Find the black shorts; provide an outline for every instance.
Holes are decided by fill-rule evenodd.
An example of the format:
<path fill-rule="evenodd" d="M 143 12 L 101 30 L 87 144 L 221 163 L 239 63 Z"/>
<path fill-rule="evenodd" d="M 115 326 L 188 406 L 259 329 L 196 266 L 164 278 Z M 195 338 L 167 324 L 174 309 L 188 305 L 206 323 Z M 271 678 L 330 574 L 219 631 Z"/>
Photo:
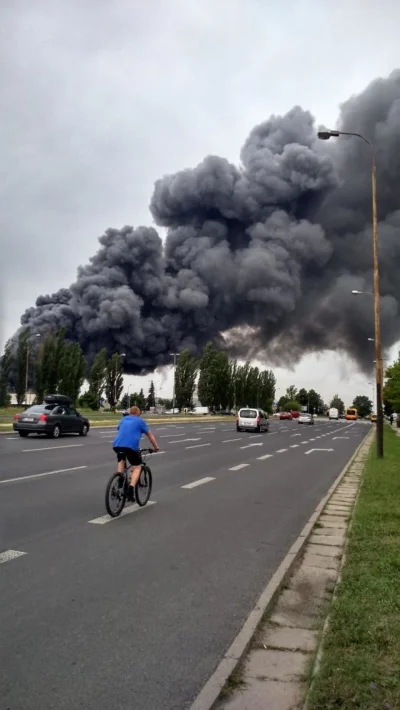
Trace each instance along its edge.
<path fill-rule="evenodd" d="M 126 462 L 127 458 L 129 463 L 129 464 L 133 466 L 137 466 L 141 465 L 142 461 L 142 457 L 140 452 L 132 449 L 128 447 L 114 447 L 114 451 L 117 455 L 118 462 L 122 461 Z"/>

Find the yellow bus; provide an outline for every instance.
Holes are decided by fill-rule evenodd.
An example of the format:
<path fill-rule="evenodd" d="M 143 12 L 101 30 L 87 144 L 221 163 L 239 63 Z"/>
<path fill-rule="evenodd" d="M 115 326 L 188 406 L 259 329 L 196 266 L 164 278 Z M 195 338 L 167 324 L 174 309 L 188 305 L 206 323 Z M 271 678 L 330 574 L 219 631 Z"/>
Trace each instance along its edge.
<path fill-rule="evenodd" d="M 348 420 L 357 420 L 358 418 L 358 410 L 355 408 L 349 408 L 346 410 L 345 419 Z"/>

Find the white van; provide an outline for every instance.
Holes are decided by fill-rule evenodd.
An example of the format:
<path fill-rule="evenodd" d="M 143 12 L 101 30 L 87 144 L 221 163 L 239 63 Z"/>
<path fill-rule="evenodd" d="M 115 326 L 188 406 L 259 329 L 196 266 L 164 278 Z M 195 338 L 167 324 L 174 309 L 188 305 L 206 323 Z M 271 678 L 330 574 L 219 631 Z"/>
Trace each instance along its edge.
<path fill-rule="evenodd" d="M 257 433 L 263 431 L 269 431 L 269 415 L 259 408 L 241 408 L 238 413 L 237 418 L 237 431 L 248 430 L 256 431 Z"/>
<path fill-rule="evenodd" d="M 339 420 L 339 412 L 337 408 L 330 408 L 329 411 L 329 420 L 333 419 L 338 420 Z"/>

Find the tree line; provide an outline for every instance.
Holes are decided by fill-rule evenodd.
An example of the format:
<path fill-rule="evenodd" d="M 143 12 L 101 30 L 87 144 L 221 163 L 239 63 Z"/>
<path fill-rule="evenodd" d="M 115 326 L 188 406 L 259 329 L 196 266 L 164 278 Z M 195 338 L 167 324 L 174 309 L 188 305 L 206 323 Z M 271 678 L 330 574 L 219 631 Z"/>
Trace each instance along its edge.
<path fill-rule="evenodd" d="M 8 406 L 10 402 L 10 381 L 14 384 L 17 403 L 20 407 L 24 401 L 29 386 L 33 389 L 37 401 L 41 402 L 46 395 L 59 393 L 70 397 L 72 401 L 95 410 L 100 408 L 104 392 L 111 409 L 115 409 L 123 390 L 123 374 L 121 358 L 117 352 L 108 359 L 105 347 L 95 357 L 88 373 L 87 363 L 79 343 L 67 341 L 65 335 L 65 327 L 49 334 L 34 349 L 30 341 L 30 332 L 28 328 L 21 331 L 15 351 L 11 341 L 7 341 L 2 359 L 0 375 L 0 406 Z M 89 387 L 83 396 L 78 398 L 85 379 L 89 380 Z"/>
<path fill-rule="evenodd" d="M 200 359 L 193 357 L 188 349 L 183 350 L 177 358 L 175 374 L 175 397 L 176 407 L 180 410 L 193 408 L 197 381 L 197 396 L 202 406 L 206 406 L 212 411 L 230 410 L 245 406 L 256 406 L 271 412 L 275 396 L 276 382 L 274 374 L 268 370 L 262 370 L 247 363 L 239 365 L 236 360 L 230 359 L 226 352 L 217 350 L 210 341 L 205 346 Z"/>

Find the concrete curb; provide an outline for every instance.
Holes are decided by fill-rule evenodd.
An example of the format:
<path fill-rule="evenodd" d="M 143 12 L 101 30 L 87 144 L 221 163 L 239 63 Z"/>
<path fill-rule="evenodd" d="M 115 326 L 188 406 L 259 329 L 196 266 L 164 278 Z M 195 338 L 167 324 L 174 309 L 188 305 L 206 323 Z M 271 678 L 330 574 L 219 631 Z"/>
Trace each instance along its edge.
<path fill-rule="evenodd" d="M 224 686 L 243 658 L 247 651 L 255 633 L 266 612 L 270 609 L 279 593 L 291 574 L 297 562 L 301 557 L 315 525 L 329 500 L 353 463 L 363 445 L 371 434 L 370 429 L 343 469 L 318 505 L 289 551 L 268 583 L 246 620 L 243 626 L 214 672 L 195 699 L 189 710 L 212 710 Z"/>
<path fill-rule="evenodd" d="M 346 529 L 346 535 L 344 547 L 339 569 L 338 575 L 330 604 L 330 609 L 324 623 L 320 637 L 318 646 L 314 661 L 311 677 L 311 682 L 307 691 L 302 710 L 309 710 L 309 704 L 311 693 L 314 683 L 319 671 L 323 654 L 323 648 L 326 636 L 329 631 L 331 615 L 332 605 L 337 595 L 338 588 L 340 584 L 347 555 L 346 555 L 348 544 L 349 536 L 354 520 L 354 516 L 362 485 L 362 476 L 352 510 L 350 520 Z M 370 437 L 370 443 L 371 447 L 375 436 L 375 430 L 372 430 L 363 441 L 358 450 L 367 443 L 368 437 Z"/>

